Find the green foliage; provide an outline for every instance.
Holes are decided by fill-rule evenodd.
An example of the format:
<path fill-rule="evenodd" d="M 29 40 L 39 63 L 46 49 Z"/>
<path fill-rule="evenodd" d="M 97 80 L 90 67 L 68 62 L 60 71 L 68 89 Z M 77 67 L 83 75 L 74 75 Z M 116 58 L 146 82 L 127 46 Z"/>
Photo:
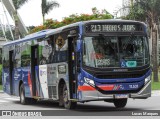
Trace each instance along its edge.
<path fill-rule="evenodd" d="M 2 65 L 0 63 L 0 86 L 2 83 Z"/>
<path fill-rule="evenodd" d="M 153 72 L 152 74 L 152 85 L 151 83 L 152 87 L 152 90 L 160 90 L 160 69 L 158 72 L 158 78 L 159 82 L 154 82 L 154 78 L 153 80 L 154 76 Z"/>
<path fill-rule="evenodd" d="M 79 14 L 73 14 L 68 17 L 66 17 L 60 22 L 56 20 L 48 19 L 43 23 L 45 24 L 36 27 L 32 30 L 31 31 L 30 33 L 32 33 L 40 31 L 46 29 L 52 29 L 59 28 L 59 27 L 67 25 L 73 23 L 81 21 L 95 20 L 104 19 L 110 19 L 114 17 L 106 10 L 105 9 L 101 11 L 97 10 L 96 6 L 95 8 L 92 8 L 92 12 L 93 12 L 91 15 L 87 14 L 83 14 L 77 15 Z"/>
<path fill-rule="evenodd" d="M 158 70 L 157 55 L 157 31 L 160 31 L 159 27 L 158 27 L 160 19 L 160 10 L 159 8 L 160 4 L 159 0 L 135 0 L 135 3 L 131 6 L 130 10 L 130 14 L 129 15 L 125 17 L 125 19 L 129 19 L 142 21 L 146 23 L 148 27 L 151 32 L 150 35 L 151 33 L 152 46 L 153 44 L 152 49 L 152 60 L 151 60 L 153 65 L 154 79 L 155 82 L 158 82 L 158 72 L 157 74 Z"/>
<path fill-rule="evenodd" d="M 2 90 L 2 85 L 0 85 L 0 90 Z"/>
<path fill-rule="evenodd" d="M 28 1 L 29 0 L 12 0 L 14 5 L 15 9 L 18 9 Z"/>
<path fill-rule="evenodd" d="M 137 2 L 133 3 L 134 4 L 130 7 L 130 11 L 129 15 L 128 15 L 125 17 L 122 18 L 127 19 L 142 21 L 147 22 L 150 26 L 152 21 L 153 22 L 157 23 L 160 17 L 160 10 L 159 8 L 160 4 L 159 0 L 134 0 Z"/>
<path fill-rule="evenodd" d="M 27 27 L 27 28 L 29 32 L 36 27 L 34 26 L 31 26 Z"/>
<path fill-rule="evenodd" d="M 44 19 L 45 15 L 49 13 L 54 7 L 59 7 L 59 3 L 58 3 L 54 1 L 52 1 L 42 0 L 41 7 L 43 20 L 43 25 L 45 21 Z"/>
<path fill-rule="evenodd" d="M 55 7 L 59 7 L 59 3 L 58 3 L 54 1 L 48 1 L 47 3 L 47 0 L 42 0 L 42 6 L 41 4 L 42 10 L 42 14 L 47 14 Z"/>
<path fill-rule="evenodd" d="M 8 39 L 9 40 L 13 40 L 11 34 L 9 30 L 5 32 L 7 40 Z M 4 37 L 2 30 L 0 30 L 0 37 Z M 11 31 L 14 33 L 14 30 Z"/>
<path fill-rule="evenodd" d="M 160 90 L 160 82 L 156 82 L 152 81 L 152 90 Z"/>

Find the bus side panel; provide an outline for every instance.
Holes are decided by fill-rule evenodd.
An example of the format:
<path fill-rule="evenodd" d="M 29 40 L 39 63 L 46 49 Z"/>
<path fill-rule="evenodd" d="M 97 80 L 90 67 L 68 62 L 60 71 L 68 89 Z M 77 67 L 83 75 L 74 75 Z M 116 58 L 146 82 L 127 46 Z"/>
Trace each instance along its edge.
<path fill-rule="evenodd" d="M 3 70 L 2 72 L 2 76 L 3 80 L 2 78 L 3 83 L 2 81 L 3 85 L 3 91 L 8 94 L 10 94 L 10 87 L 9 72 L 9 48 L 7 47 L 3 47 L 2 53 L 3 51 L 2 55 L 3 54 L 2 58 L 3 64 L 3 69 L 2 67 Z"/>
<path fill-rule="evenodd" d="M 3 91 L 8 94 L 10 94 L 10 87 L 9 74 L 9 68 L 3 68 L 3 77 L 2 75 L 3 79 Z"/>
<path fill-rule="evenodd" d="M 19 96 L 19 83 L 22 78 L 22 74 L 21 76 L 22 72 L 21 68 L 14 68 L 13 73 L 13 94 L 17 96 Z"/>
<path fill-rule="evenodd" d="M 40 89 L 42 89 L 40 84 L 39 75 L 39 66 L 35 66 L 35 71 L 36 85 L 36 96 L 38 96 L 43 97 L 41 95 L 43 94 L 41 92 L 43 91 Z"/>
<path fill-rule="evenodd" d="M 47 99 L 48 97 L 48 87 L 47 83 L 48 85 L 47 78 L 47 65 L 43 65 L 39 66 L 39 73 L 37 70 L 37 74 L 39 74 L 38 77 L 39 75 L 39 80 L 40 84 L 39 82 L 40 85 L 39 86 L 40 88 L 38 92 L 39 92 L 39 96 L 42 98 L 43 98 Z M 37 82 L 36 85 L 38 85 Z"/>
<path fill-rule="evenodd" d="M 32 87 L 31 76 L 31 72 L 30 67 L 23 67 L 22 70 L 22 78 L 25 89 L 25 96 L 28 97 L 32 97 Z"/>

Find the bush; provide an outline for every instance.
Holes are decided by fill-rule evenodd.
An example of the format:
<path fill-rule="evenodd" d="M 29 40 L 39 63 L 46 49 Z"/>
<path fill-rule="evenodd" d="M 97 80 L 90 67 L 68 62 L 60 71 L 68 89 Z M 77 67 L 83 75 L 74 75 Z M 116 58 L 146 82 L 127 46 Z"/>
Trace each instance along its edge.
<path fill-rule="evenodd" d="M 73 14 L 68 17 L 66 17 L 61 21 L 54 20 L 50 19 L 47 19 L 44 24 L 36 27 L 30 31 L 30 33 L 34 33 L 45 29 L 53 29 L 57 28 L 70 24 L 81 21 L 95 20 L 106 19 L 110 19 L 114 17 L 108 12 L 106 12 L 108 11 L 104 9 L 100 11 L 95 7 L 93 8 L 92 9 L 92 14 L 83 14 L 77 15 L 79 14 Z"/>
<path fill-rule="evenodd" d="M 0 85 L 2 85 L 2 65 L 0 65 Z"/>

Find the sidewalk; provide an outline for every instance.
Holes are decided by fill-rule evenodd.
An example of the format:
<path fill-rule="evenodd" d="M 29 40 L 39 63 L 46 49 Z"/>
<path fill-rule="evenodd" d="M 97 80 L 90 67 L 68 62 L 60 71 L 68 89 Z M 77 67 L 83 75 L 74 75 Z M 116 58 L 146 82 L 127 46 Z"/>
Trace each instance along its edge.
<path fill-rule="evenodd" d="M 3 93 L 3 90 L 0 90 L 0 93 Z"/>
<path fill-rule="evenodd" d="M 152 96 L 160 96 L 160 90 L 154 90 L 153 89 L 151 97 Z"/>

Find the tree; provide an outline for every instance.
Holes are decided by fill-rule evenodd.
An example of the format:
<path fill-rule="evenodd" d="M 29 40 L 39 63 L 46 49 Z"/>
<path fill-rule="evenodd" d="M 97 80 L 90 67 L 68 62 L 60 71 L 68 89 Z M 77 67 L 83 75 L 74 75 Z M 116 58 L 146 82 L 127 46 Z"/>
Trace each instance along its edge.
<path fill-rule="evenodd" d="M 11 34 L 9 30 L 8 30 L 6 31 L 5 32 L 5 33 L 7 40 L 13 40 Z M 2 30 L 0 30 L 0 37 L 4 37 Z M 16 31 L 12 30 L 13 33 L 16 33 L 14 32 Z"/>
<path fill-rule="evenodd" d="M 154 79 L 155 82 L 158 82 L 158 70 L 157 53 L 157 37 L 158 29 L 159 21 L 158 23 L 160 16 L 160 10 L 159 8 L 160 4 L 159 0 L 135 0 L 135 3 L 133 5 L 131 11 L 130 9 L 130 14 L 125 18 L 130 19 L 131 19 L 143 21 L 147 23 L 151 32 L 150 34 L 152 42 L 152 59 Z"/>
<path fill-rule="evenodd" d="M 49 13 L 54 7 L 59 7 L 59 3 L 58 3 L 54 1 L 49 1 L 49 2 L 46 0 L 42 0 L 41 8 L 42 10 L 43 23 L 44 25 L 45 19 L 45 15 Z"/>
<path fill-rule="evenodd" d="M 29 0 L 12 0 L 13 2 L 13 4 L 15 8 L 14 18 L 15 26 L 15 39 L 19 39 L 20 34 L 18 26 L 18 19 L 17 10 L 27 2 Z"/>
<path fill-rule="evenodd" d="M 97 8 L 93 8 L 96 9 L 96 15 L 93 11 L 93 13 L 89 15 L 90 14 L 83 14 L 77 15 L 79 14 L 73 14 L 68 17 L 66 17 L 60 22 L 56 20 L 48 19 L 43 23 L 45 24 L 36 27 L 29 32 L 32 33 L 40 31 L 46 29 L 53 29 L 57 28 L 70 24 L 81 21 L 95 20 L 102 19 L 112 19 L 113 17 L 113 15 L 112 15 L 104 9 L 101 11 L 97 10 Z"/>
<path fill-rule="evenodd" d="M 0 86 L 2 83 L 2 65 L 0 63 Z"/>

